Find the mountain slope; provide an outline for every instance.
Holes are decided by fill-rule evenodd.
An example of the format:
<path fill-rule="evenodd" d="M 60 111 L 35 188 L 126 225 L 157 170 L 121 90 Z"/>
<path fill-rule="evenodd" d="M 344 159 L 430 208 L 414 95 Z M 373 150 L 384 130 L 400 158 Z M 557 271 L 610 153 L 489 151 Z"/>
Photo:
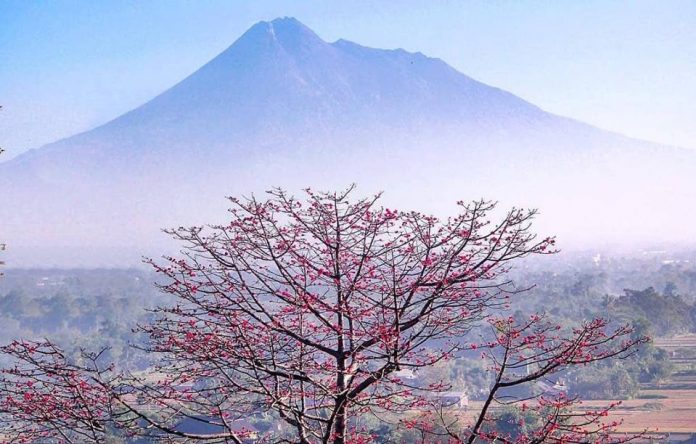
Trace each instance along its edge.
<path fill-rule="evenodd" d="M 696 164 L 692 152 L 639 142 L 548 113 L 514 95 L 473 80 L 438 60 L 400 50 L 371 49 L 343 40 L 328 44 L 295 19 L 288 18 L 255 24 L 229 48 L 186 79 L 144 105 L 100 127 L 32 151 L 0 165 L 2 232 L 13 246 L 15 264 L 61 264 L 100 265 L 135 261 L 140 253 L 151 253 L 163 247 L 159 227 L 213 221 L 224 217 L 225 195 L 260 191 L 271 186 L 338 188 L 357 181 L 365 193 L 385 189 L 387 200 L 406 208 L 427 208 L 442 214 L 452 210 L 454 200 L 487 197 L 501 199 L 503 203 L 539 206 L 545 214 L 542 225 L 572 242 L 619 240 L 672 240 L 695 233 L 681 218 L 694 210 L 683 206 L 684 199 L 696 197 L 689 175 Z M 113 256 L 115 250 L 124 251 L 123 258 Z"/>

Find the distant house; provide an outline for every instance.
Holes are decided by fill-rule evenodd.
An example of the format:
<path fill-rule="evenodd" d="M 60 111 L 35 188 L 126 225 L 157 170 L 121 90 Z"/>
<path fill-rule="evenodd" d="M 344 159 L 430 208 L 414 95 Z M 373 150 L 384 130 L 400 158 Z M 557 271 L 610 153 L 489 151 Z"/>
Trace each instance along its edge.
<path fill-rule="evenodd" d="M 455 408 L 464 409 L 468 408 L 469 402 L 467 394 L 465 392 L 457 391 L 451 391 L 449 392 L 443 392 L 438 394 L 437 398 L 441 407 L 450 407 Z"/>
<path fill-rule="evenodd" d="M 209 434 L 222 433 L 226 430 L 223 426 L 208 423 L 213 418 L 201 417 L 188 417 L 181 420 L 175 427 L 177 431 L 186 433 Z M 233 431 L 240 434 L 244 443 L 253 443 L 259 439 L 259 432 L 251 422 L 241 419 L 230 422 L 231 427 Z"/>
<path fill-rule="evenodd" d="M 562 393 L 567 393 L 568 389 L 564 381 L 558 379 L 553 385 L 551 382 L 543 381 L 537 381 L 536 386 L 543 394 L 548 395 L 558 395 Z"/>

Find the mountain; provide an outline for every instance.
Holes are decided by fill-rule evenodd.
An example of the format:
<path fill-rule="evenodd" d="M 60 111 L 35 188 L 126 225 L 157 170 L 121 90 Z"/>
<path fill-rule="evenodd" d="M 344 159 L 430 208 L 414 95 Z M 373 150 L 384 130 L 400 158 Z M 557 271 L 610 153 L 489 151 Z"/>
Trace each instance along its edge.
<path fill-rule="evenodd" d="M 11 245 L 6 260 L 12 265 L 117 265 L 136 262 L 142 253 L 153 254 L 172 245 L 158 230 L 162 227 L 214 222 L 225 218 L 226 196 L 260 192 L 278 184 L 296 191 L 305 187 L 337 189 L 356 181 L 364 194 L 385 190 L 385 202 L 407 209 L 424 209 L 445 215 L 455 211 L 454 201 L 484 197 L 500 200 L 503 205 L 537 206 L 542 212 L 538 227 L 546 233 L 559 233 L 561 244 L 594 246 L 606 242 L 654 242 L 695 240 L 696 186 L 691 177 L 696 170 L 696 152 L 634 140 L 547 112 L 515 95 L 472 79 L 439 60 L 416 53 L 368 48 L 342 39 L 330 44 L 295 19 L 285 18 L 255 24 L 229 48 L 181 82 L 145 104 L 97 128 L 30 151 L 0 165 L 0 236 Z"/>

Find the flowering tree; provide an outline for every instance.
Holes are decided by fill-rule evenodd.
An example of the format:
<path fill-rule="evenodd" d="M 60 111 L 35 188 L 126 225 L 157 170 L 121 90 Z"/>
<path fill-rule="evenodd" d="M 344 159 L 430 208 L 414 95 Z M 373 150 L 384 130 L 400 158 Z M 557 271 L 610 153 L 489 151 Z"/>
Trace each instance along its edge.
<path fill-rule="evenodd" d="M 15 341 L 1 349 L 3 355 L 15 358 L 15 367 L 4 369 L 0 381 L 0 410 L 3 414 L 1 433 L 5 436 L 13 436 L 17 442 L 101 442 L 106 432 L 106 425 L 112 416 L 111 411 L 110 391 L 102 384 L 94 383 L 104 376 L 105 370 L 96 366 L 97 355 L 85 356 L 86 363 L 82 365 L 69 362 L 63 351 L 50 342 Z"/>
<path fill-rule="evenodd" d="M 612 358 L 623 359 L 634 353 L 636 346 L 647 341 L 646 337 L 631 337 L 632 329 L 624 325 L 610 327 L 608 320 L 600 319 L 584 321 L 569 334 L 561 334 L 562 326 L 548 321 L 543 316 L 533 315 L 529 319 L 517 320 L 511 317 L 487 319 L 491 328 L 490 341 L 469 344 L 469 350 L 480 350 L 482 359 L 488 360 L 493 381 L 487 396 L 474 421 L 446 420 L 442 412 L 427 412 L 406 422 L 408 427 L 417 429 L 425 436 L 446 437 L 455 442 L 499 442 L 524 444 L 533 443 L 567 443 L 600 442 L 617 443 L 631 441 L 643 435 L 619 435 L 615 431 L 620 422 L 609 418 L 609 412 L 621 403 L 615 402 L 598 409 L 585 409 L 578 398 L 567 396 L 564 390 L 541 390 L 535 383 L 547 381 L 567 368 Z M 526 433 L 510 434 L 491 426 L 507 421 L 515 421 L 512 427 L 525 429 Z M 513 406 L 521 413 L 520 417 L 505 418 L 509 411 L 499 406 Z M 525 424 L 525 417 L 531 418 L 534 424 Z"/>
<path fill-rule="evenodd" d="M 460 203 L 460 215 L 444 220 L 414 212 L 402 212 L 378 207 L 379 197 L 350 201 L 352 188 L 340 193 L 308 193 L 304 203 L 276 189 L 267 200 L 232 199 L 231 220 L 227 225 L 173 229 L 169 233 L 184 244 L 183 256 L 148 262 L 165 277 L 160 288 L 175 298 L 176 304 L 157 309 L 157 320 L 140 328 L 149 338 L 147 349 L 159 362 L 147 375 L 114 374 L 111 368 L 101 369 L 94 354 L 84 357 L 90 365 L 71 364 L 51 343 L 16 343 L 2 350 L 20 363 L 5 372 L 0 385 L 4 409 L 18 425 L 12 429 L 21 440 L 34 441 L 50 438 L 83 443 L 89 434 L 96 443 L 113 427 L 163 440 L 176 438 L 239 443 L 256 436 L 238 423 L 248 417 L 267 413 L 286 425 L 283 431 L 268 434 L 267 439 L 274 442 L 322 443 L 369 442 L 375 438 L 355 420 L 366 413 L 427 411 L 434 392 L 448 389 L 446 382 L 415 388 L 399 378 L 400 371 L 427 367 L 479 346 L 494 363 L 495 382 L 476 422 L 444 428 L 446 438 L 454 442 L 505 439 L 485 426 L 495 418 L 490 408 L 504 388 L 537 380 L 566 367 L 628 354 L 640 339 L 629 340 L 630 331 L 623 327 L 613 330 L 602 320 L 582 324 L 566 338 L 539 316 L 521 324 L 512 319 L 495 320 L 491 317 L 507 306 L 511 296 L 522 291 L 504 277 L 511 261 L 533 254 L 553 253 L 553 238 L 538 239 L 529 229 L 535 211 L 512 209 L 494 223 L 488 218 L 495 205 L 488 202 Z M 608 437 L 612 426 L 601 422 L 604 412 L 581 414 L 572 409 L 576 400 L 539 397 L 524 406 L 546 413 L 547 421 L 524 442 L 593 435 Z M 494 327 L 493 338 L 477 346 L 463 340 L 484 319 Z M 60 398 L 61 418 L 34 407 L 38 402 L 53 406 L 52 394 Z M 204 434 L 181 427 L 182 421 L 207 426 Z M 404 422 L 407 427 L 421 427 L 425 422 Z M 520 376 L 519 369 L 532 369 Z"/>

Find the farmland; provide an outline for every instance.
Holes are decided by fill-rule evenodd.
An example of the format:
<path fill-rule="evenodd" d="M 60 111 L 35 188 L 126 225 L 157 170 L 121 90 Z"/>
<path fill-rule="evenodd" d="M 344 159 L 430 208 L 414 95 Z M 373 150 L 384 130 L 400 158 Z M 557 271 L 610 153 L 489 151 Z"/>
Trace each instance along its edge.
<path fill-rule="evenodd" d="M 662 433 L 696 433 L 696 357 L 696 334 L 680 335 L 671 338 L 661 338 L 655 340 L 655 345 L 668 351 L 670 356 L 670 360 L 675 364 L 675 370 L 673 374 L 668 380 L 658 384 L 647 385 L 641 388 L 637 399 L 625 400 L 619 409 L 614 413 L 615 417 L 622 419 L 623 423 L 619 430 L 625 432 L 637 432 L 649 427 Z"/>

